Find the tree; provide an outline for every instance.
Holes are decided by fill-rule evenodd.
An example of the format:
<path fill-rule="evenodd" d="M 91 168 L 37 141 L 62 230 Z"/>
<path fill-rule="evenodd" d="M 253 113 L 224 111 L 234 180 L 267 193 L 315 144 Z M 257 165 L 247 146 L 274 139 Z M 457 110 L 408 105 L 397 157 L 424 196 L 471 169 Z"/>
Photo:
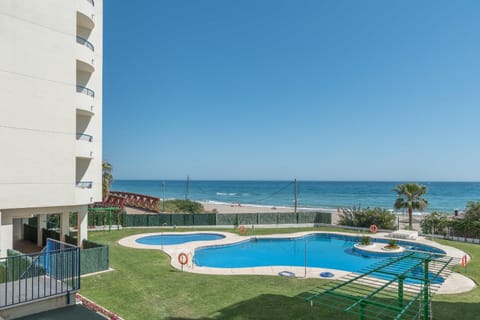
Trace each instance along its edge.
<path fill-rule="evenodd" d="M 107 197 L 109 193 L 111 185 L 113 181 L 112 169 L 112 165 L 109 163 L 103 160 L 102 165 L 102 198 L 104 201 Z"/>
<path fill-rule="evenodd" d="M 474 221 L 480 221 L 480 202 L 469 201 L 467 204 L 465 212 L 465 220 Z"/>
<path fill-rule="evenodd" d="M 397 194 L 398 198 L 396 200 L 394 204 L 394 209 L 407 209 L 409 218 L 409 229 L 412 229 L 412 214 L 414 209 L 423 211 L 428 204 L 428 201 L 421 197 L 427 193 L 427 189 L 424 185 L 413 183 L 405 183 L 407 184 L 397 185 L 394 190 Z"/>

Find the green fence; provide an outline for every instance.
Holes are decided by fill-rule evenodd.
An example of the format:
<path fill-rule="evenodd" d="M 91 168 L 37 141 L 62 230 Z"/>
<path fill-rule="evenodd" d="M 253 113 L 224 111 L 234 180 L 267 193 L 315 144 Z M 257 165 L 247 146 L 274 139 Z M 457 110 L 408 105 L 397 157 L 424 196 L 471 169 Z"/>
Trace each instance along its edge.
<path fill-rule="evenodd" d="M 85 274 L 101 271 L 109 269 L 109 247 L 105 245 L 100 244 L 87 240 L 83 240 L 83 248 L 80 252 L 81 272 L 82 275 Z"/>
<path fill-rule="evenodd" d="M 331 224 L 331 213 L 327 212 L 312 212 L 284 213 L 281 212 L 277 213 L 261 213 L 217 214 L 212 213 L 192 214 L 181 213 L 177 214 L 141 214 L 129 215 L 123 214 L 121 217 L 122 226 L 127 227 L 172 226 L 192 226 L 229 225 L 245 225 L 268 224 L 301 224 L 305 223 L 320 224 Z M 89 217 L 92 221 L 95 219 Z"/>

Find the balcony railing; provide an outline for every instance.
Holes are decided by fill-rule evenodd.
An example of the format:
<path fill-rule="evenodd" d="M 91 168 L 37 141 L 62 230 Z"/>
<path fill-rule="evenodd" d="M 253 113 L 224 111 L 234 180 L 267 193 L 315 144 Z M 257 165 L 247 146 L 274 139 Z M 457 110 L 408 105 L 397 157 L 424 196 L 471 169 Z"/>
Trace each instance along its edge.
<path fill-rule="evenodd" d="M 94 51 L 94 47 L 93 44 L 86 39 L 80 36 L 76 36 L 76 42 L 87 47 L 88 48 L 92 51 Z"/>
<path fill-rule="evenodd" d="M 5 307 L 43 299 L 52 296 L 68 294 L 73 291 L 80 289 L 80 248 L 61 242 L 49 239 L 46 246 L 41 253 L 14 255 L 0 259 L 0 302 L 0 309 Z"/>
<path fill-rule="evenodd" d="M 78 86 L 77 84 L 76 89 L 77 93 L 82 93 L 87 95 L 93 98 L 95 97 L 95 92 L 92 90 L 88 88 L 83 86 Z"/>
<path fill-rule="evenodd" d="M 76 135 L 76 139 L 79 140 L 91 142 L 93 141 L 93 136 L 87 134 L 77 133 Z"/>
<path fill-rule="evenodd" d="M 91 189 L 93 184 L 93 182 L 91 181 L 78 181 L 76 184 L 76 185 L 78 188 L 87 189 Z"/>

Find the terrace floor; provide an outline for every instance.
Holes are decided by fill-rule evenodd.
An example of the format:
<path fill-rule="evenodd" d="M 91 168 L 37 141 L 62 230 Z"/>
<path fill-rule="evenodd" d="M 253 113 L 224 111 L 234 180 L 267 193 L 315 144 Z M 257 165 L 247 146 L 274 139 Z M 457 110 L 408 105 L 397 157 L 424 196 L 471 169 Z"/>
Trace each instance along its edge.
<path fill-rule="evenodd" d="M 76 305 L 47 311 L 19 318 L 17 320 L 61 320 L 67 319 L 72 320 L 104 320 L 106 318 L 88 309 L 81 305 Z"/>
<path fill-rule="evenodd" d="M 13 248 L 16 250 L 26 254 L 31 253 L 35 253 L 39 252 L 43 249 L 34 243 L 28 240 L 15 240 L 13 243 Z"/>

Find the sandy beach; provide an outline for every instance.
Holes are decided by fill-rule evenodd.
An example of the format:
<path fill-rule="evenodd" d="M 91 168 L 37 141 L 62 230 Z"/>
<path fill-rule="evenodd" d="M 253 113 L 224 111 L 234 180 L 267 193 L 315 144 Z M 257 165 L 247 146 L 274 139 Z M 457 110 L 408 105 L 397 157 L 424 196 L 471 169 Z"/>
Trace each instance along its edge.
<path fill-rule="evenodd" d="M 200 202 L 203 206 L 205 210 L 210 212 L 216 209 L 220 213 L 254 213 L 277 212 L 294 212 L 294 208 L 288 207 L 277 207 L 273 206 L 271 207 L 263 206 L 245 205 L 237 203 L 233 203 L 229 204 L 225 203 L 209 202 Z"/>
<path fill-rule="evenodd" d="M 236 203 L 228 204 L 224 203 L 208 202 L 200 202 L 204 207 L 205 210 L 210 212 L 215 209 L 216 209 L 218 213 L 229 213 L 233 214 L 238 213 L 255 213 L 278 212 L 294 212 L 294 208 L 290 207 L 271 207 L 261 206 L 245 205 Z M 400 225 L 400 229 L 405 229 L 408 225 L 408 214 L 398 214 L 396 215 L 399 219 Z M 420 222 L 423 216 L 418 216 L 414 215 L 412 220 L 413 224 L 413 228 L 416 230 L 420 230 Z M 338 214 L 336 210 L 332 209 L 332 221 L 335 225 L 337 223 L 339 218 Z M 298 209 L 298 211 L 302 211 L 302 209 Z"/>

